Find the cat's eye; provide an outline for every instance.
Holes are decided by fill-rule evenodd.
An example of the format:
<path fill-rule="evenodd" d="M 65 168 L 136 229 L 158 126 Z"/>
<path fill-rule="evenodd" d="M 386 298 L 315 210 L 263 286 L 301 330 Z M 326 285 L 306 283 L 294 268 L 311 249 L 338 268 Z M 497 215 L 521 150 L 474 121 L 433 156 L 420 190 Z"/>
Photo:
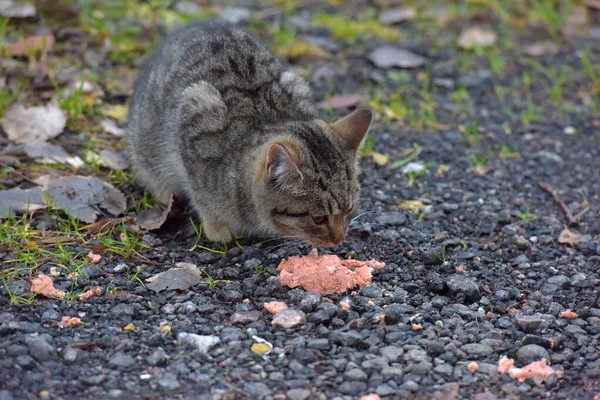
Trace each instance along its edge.
<path fill-rule="evenodd" d="M 313 221 L 316 225 L 320 225 L 325 223 L 327 220 L 327 216 L 313 216 Z"/>

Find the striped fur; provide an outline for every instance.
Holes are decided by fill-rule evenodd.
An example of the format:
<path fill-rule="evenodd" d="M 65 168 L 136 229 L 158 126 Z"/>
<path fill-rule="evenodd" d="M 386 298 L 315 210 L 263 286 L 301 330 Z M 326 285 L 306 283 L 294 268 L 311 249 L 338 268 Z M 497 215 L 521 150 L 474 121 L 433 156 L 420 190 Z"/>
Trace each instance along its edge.
<path fill-rule="evenodd" d="M 361 109 L 349 117 L 350 123 L 329 125 L 320 120 L 308 86 L 300 77 L 285 69 L 264 45 L 243 30 L 218 22 L 196 22 L 168 38 L 148 62 L 136 84 L 130 108 L 128 135 L 132 163 L 139 182 L 148 189 L 159 202 L 166 203 L 171 195 L 187 198 L 200 215 L 208 238 L 215 241 L 230 241 L 233 235 L 291 234 L 315 245 L 329 246 L 343 239 L 350 214 L 356 209 L 359 195 L 357 151 L 371 120 L 371 113 Z"/>

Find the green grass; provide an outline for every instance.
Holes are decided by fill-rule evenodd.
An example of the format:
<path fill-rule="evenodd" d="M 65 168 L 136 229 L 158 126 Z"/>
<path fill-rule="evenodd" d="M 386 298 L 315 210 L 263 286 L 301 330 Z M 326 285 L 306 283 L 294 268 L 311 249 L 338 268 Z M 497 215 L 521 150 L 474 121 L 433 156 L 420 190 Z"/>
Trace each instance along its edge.
<path fill-rule="evenodd" d="M 406 156 L 401 159 L 394 162 L 387 167 L 392 170 L 400 168 L 408 164 L 418 157 L 423 150 L 421 146 L 415 143 L 412 148 L 408 151 Z"/>
<path fill-rule="evenodd" d="M 408 186 L 411 187 L 413 186 L 417 179 L 419 177 L 425 173 L 428 169 L 430 164 L 429 165 L 429 162 L 424 165 L 424 168 L 418 171 L 412 171 L 407 174 L 409 180 L 408 181 Z"/>
<path fill-rule="evenodd" d="M 343 41 L 353 44 L 359 39 L 372 39 L 376 38 L 388 41 L 392 41 L 396 40 L 401 36 L 397 29 L 391 28 L 381 24 L 376 20 L 370 17 L 366 17 L 359 20 L 351 20 L 339 14 L 318 13 L 313 20 L 314 27 L 325 27 L 330 29 L 334 38 Z"/>
<path fill-rule="evenodd" d="M 480 154 L 473 154 L 469 156 L 473 163 L 472 169 L 471 169 L 475 174 L 480 175 L 484 175 L 488 172 L 489 168 L 487 166 L 488 161 L 488 157 L 484 155 Z"/>
<path fill-rule="evenodd" d="M 199 225 L 196 225 L 192 217 L 190 221 L 195 233 L 195 240 L 194 245 L 187 251 L 202 250 L 212 252 L 218 254 L 222 256 L 226 256 L 228 250 L 226 246 L 220 249 L 217 249 L 201 245 L 202 244 L 199 243 L 203 241 L 202 237 L 203 229 L 202 222 L 199 223 Z"/>
<path fill-rule="evenodd" d="M 19 90 L 17 86 L 17 90 L 15 90 L 12 94 L 7 88 L 3 88 L 0 92 L 0 117 L 1 119 L 4 115 L 4 114 L 6 107 L 10 105 L 17 98 L 19 94 Z"/>
<path fill-rule="evenodd" d="M 530 222 L 536 221 L 537 217 L 538 216 L 531 214 L 529 209 L 526 209 L 528 210 L 524 213 L 519 213 L 517 214 L 517 218 L 523 221 Z"/>
<path fill-rule="evenodd" d="M 480 140 L 480 135 L 478 125 L 477 123 L 469 123 L 464 129 L 463 133 L 463 137 L 468 144 L 472 146 L 475 146 L 479 144 Z"/>

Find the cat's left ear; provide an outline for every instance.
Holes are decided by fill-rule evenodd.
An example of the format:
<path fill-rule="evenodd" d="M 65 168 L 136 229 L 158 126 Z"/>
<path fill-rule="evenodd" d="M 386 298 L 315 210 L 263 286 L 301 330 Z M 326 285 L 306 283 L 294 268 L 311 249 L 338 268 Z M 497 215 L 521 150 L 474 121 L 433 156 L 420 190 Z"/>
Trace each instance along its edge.
<path fill-rule="evenodd" d="M 273 180 L 280 184 L 290 183 L 298 179 L 303 179 L 303 176 L 298 166 L 298 161 L 297 152 L 294 144 L 287 142 L 278 142 L 270 145 L 268 149 L 266 158 L 265 179 L 266 181 Z"/>
<path fill-rule="evenodd" d="M 359 109 L 331 124 L 330 127 L 336 135 L 337 135 L 353 150 L 357 150 L 360 148 L 372 121 L 372 112 L 367 109 Z"/>

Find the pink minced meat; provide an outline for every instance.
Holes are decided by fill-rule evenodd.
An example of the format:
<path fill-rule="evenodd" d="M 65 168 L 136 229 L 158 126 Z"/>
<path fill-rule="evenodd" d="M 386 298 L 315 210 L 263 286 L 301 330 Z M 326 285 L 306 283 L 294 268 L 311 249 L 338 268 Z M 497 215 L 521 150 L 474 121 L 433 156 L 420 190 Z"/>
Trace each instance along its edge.
<path fill-rule="evenodd" d="M 281 262 L 279 266 L 281 284 L 293 288 L 301 286 L 308 292 L 324 294 L 333 294 L 342 293 L 357 287 L 362 287 L 370 285 L 372 268 L 382 269 L 386 264 L 373 260 L 366 261 L 348 260 L 343 260 L 334 255 L 318 255 L 317 250 L 313 249 L 307 256 L 293 256 Z"/>

